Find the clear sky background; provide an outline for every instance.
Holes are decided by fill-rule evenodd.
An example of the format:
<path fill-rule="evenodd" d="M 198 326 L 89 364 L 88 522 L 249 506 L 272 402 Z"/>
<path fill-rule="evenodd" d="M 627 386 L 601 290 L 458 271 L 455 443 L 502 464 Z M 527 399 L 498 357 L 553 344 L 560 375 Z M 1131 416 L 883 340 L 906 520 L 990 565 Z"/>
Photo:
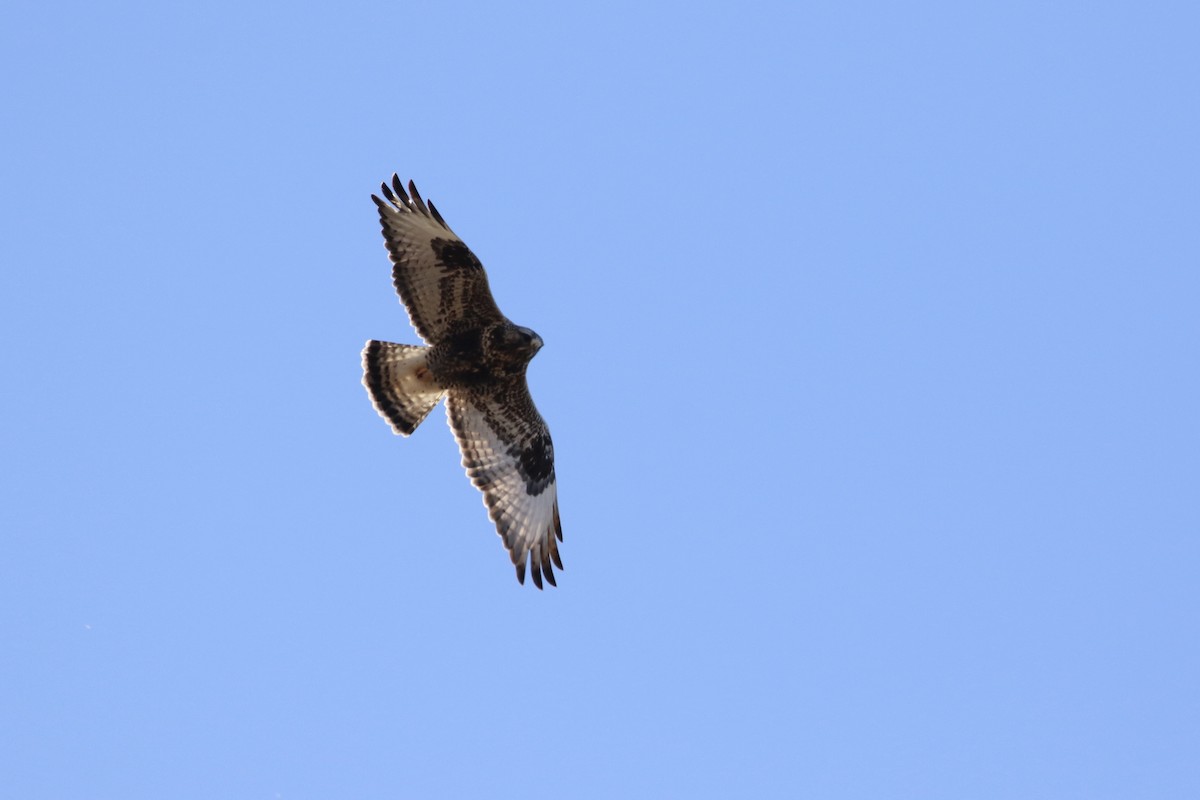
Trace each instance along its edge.
<path fill-rule="evenodd" d="M 8 3 L 0 39 L 5 88 L 0 171 L 0 336 L 5 377 L 0 403 L 0 796 L 30 800 L 279 800 L 429 797 L 1179 798 L 1200 796 L 1200 321 L 1200 14 L 1192 3 L 701 3 L 515 4 Z M 439 409 L 410 440 L 393 436 L 360 387 L 359 349 L 368 337 L 417 342 L 394 293 L 370 193 L 394 171 L 413 179 L 486 264 L 501 309 L 545 338 L 528 378 L 556 442 L 566 568 L 553 591 L 519 586 Z"/>

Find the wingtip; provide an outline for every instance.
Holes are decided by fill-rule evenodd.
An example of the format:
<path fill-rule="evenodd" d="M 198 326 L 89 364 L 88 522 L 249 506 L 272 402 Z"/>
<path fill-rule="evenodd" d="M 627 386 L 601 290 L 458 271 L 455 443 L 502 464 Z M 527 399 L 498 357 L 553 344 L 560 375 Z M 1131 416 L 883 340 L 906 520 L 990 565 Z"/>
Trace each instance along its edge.
<path fill-rule="evenodd" d="M 409 198 L 405 192 L 403 184 L 397 173 L 393 173 L 391 185 L 396 197 L 401 199 L 406 205 L 409 201 Z"/>
<path fill-rule="evenodd" d="M 432 201 L 427 201 L 430 212 L 436 221 L 449 230 L 449 227 L 441 215 Z"/>
<path fill-rule="evenodd" d="M 412 203 L 423 213 L 429 217 L 430 214 L 425 202 L 421 196 L 416 186 L 414 181 L 410 179 L 408 183 L 408 188 Z"/>

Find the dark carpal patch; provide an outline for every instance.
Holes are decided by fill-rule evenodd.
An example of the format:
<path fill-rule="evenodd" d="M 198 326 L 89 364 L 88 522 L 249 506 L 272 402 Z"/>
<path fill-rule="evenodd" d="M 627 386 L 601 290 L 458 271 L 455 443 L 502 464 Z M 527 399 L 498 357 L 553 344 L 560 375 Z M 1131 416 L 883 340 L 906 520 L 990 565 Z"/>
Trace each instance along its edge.
<path fill-rule="evenodd" d="M 553 475 L 553 445 L 549 435 L 542 433 L 534 436 L 519 452 L 519 461 L 521 474 L 525 478 L 527 491 L 532 496 L 540 495 L 548 485 Z"/>
<path fill-rule="evenodd" d="M 439 238 L 431 239 L 431 245 L 439 261 L 447 270 L 483 271 L 482 264 L 464 243 L 458 240 L 451 240 Z"/>

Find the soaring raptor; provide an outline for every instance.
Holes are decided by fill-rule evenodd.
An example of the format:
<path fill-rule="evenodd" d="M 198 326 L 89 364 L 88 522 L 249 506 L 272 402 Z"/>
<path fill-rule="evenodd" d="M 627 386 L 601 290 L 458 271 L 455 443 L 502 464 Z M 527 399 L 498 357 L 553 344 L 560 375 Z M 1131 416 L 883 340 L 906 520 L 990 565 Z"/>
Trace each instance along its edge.
<path fill-rule="evenodd" d="M 425 347 L 370 340 L 362 351 L 363 382 L 377 411 L 398 435 L 410 436 L 443 396 L 447 398 L 447 418 L 461 449 L 465 471 L 477 487 L 516 568 L 517 580 L 523 584 L 527 565 L 539 590 L 545 580 L 556 586 L 552 564 L 562 570 L 557 541 L 562 541 L 550 432 L 530 397 L 526 379 L 526 367 L 544 343 L 534 331 L 514 324 L 500 312 L 492 296 L 482 263 L 448 226 L 432 202 L 426 203 L 410 180 L 407 193 L 395 174 L 391 186 L 382 183 L 382 197 L 371 195 L 379 210 L 385 244 L 393 266 L 393 283 Z"/>

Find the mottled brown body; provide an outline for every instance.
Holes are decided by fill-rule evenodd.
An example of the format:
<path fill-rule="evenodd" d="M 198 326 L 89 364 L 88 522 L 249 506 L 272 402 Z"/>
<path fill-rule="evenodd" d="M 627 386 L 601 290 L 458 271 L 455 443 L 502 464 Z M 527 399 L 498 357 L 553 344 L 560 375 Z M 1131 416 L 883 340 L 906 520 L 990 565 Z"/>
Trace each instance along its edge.
<path fill-rule="evenodd" d="M 432 377 L 442 388 L 481 388 L 487 385 L 523 377 L 530 361 L 542 345 L 542 339 L 528 329 L 520 327 L 505 319 L 482 327 L 466 327 L 444 336 L 432 345 L 427 362 Z"/>

